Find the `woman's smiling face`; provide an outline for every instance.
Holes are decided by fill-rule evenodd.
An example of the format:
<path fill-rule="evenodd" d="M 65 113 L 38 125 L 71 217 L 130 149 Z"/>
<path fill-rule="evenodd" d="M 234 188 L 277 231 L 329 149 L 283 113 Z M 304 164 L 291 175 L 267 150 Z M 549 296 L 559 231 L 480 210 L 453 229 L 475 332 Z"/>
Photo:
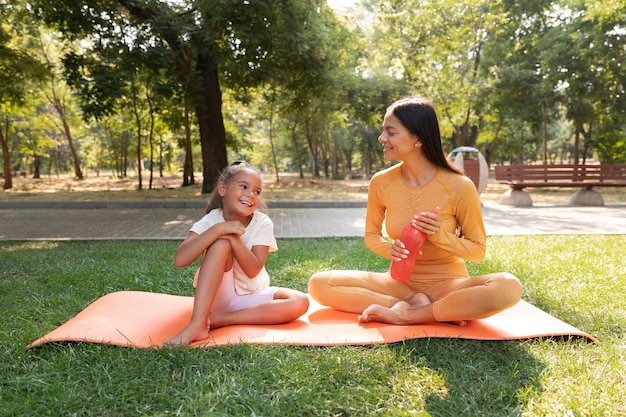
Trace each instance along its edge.
<path fill-rule="evenodd" d="M 415 145 L 418 140 L 417 136 L 408 131 L 408 130 L 392 112 L 387 112 L 383 122 L 383 130 L 378 139 L 379 143 L 383 146 L 384 159 L 387 161 L 394 160 L 403 160 L 408 154 L 414 150 Z"/>

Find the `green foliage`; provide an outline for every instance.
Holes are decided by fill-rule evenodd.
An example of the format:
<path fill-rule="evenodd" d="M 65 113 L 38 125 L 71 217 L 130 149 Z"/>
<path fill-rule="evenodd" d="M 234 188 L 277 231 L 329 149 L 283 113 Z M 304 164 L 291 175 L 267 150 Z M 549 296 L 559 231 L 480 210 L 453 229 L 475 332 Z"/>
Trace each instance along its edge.
<path fill-rule="evenodd" d="M 20 103 L 24 100 L 32 83 L 42 79 L 46 74 L 46 67 L 32 57 L 31 52 L 25 49 L 24 45 L 21 45 L 18 39 L 20 35 L 10 23 L 10 22 L 3 23 L 0 27 L 0 104 Z M 5 16 L 10 13 L 3 13 L 3 21 Z"/>
<path fill-rule="evenodd" d="M 109 170 L 120 176 L 159 152 L 155 141 L 149 145 L 151 126 L 167 126 L 159 134 L 160 148 L 174 150 L 169 159 L 181 166 L 187 152 L 194 157 L 195 169 L 211 176 L 233 157 L 245 157 L 271 171 L 291 170 L 338 178 L 357 175 L 370 175 L 384 165 L 376 139 L 385 107 L 401 96 L 418 92 L 432 97 L 439 112 L 446 151 L 460 145 L 477 146 L 492 163 L 532 161 L 567 162 L 575 156 L 606 162 L 623 162 L 626 127 L 626 98 L 623 71 L 626 49 L 623 19 L 626 7 L 623 0 L 600 1 L 540 0 L 523 2 L 498 0 L 356 1 L 351 12 L 337 14 L 322 0 L 176 2 L 112 0 L 14 1 L 0 0 L 4 23 L 0 28 L 0 88 L 3 120 L 33 127 L 22 131 L 24 143 L 11 132 L 7 140 L 15 140 L 9 165 L 24 170 L 38 158 L 45 165 L 59 155 L 61 170 L 73 166 L 69 159 L 77 158 L 86 170 Z M 53 82 L 66 111 L 76 144 L 73 150 L 39 119 L 29 117 L 34 106 L 39 114 L 55 115 L 53 102 L 39 96 L 43 78 Z M 111 119 L 126 129 L 101 129 L 100 124 L 112 125 Z M 30 110 L 10 108 L 8 103 L 16 103 Z M 580 143 L 574 142 L 574 132 L 581 132 Z M 77 120 L 79 104 L 85 120 Z M 49 149 L 50 142 L 59 142 L 59 148 Z M 189 116 L 189 131 L 185 131 L 185 116 Z M 135 135 L 130 147 L 127 134 Z"/>
<path fill-rule="evenodd" d="M 626 243 L 625 236 L 490 236 L 486 260 L 478 264 L 467 264 L 472 275 L 502 270 L 517 274 L 524 286 L 524 299 L 600 339 L 596 345 L 574 338 L 500 342 L 436 339 L 419 339 L 384 345 L 325 348 L 245 345 L 206 349 L 141 350 L 86 343 L 55 343 L 28 350 L 24 346 L 72 317 L 99 296 L 118 290 L 135 290 L 190 295 L 193 267 L 176 270 L 171 259 L 178 242 L 0 242 L 0 319 L 4 325 L 0 328 L 2 416 L 58 415 L 144 415 L 287 416 L 370 415 L 374 416 L 451 415 L 623 415 L 626 411 L 624 399 L 626 363 L 624 344 L 626 316 L 624 287 L 620 281 L 626 272 L 622 249 Z M 306 290 L 308 277 L 317 270 L 334 268 L 385 269 L 388 262 L 366 250 L 360 238 L 279 239 L 279 251 L 270 255 L 267 266 L 275 284 Z"/>
<path fill-rule="evenodd" d="M 619 151 L 610 144 L 623 135 L 624 84 L 619 62 L 623 62 L 624 52 L 623 26 L 617 17 L 626 5 L 617 1 L 609 5 L 599 2 L 538 1 L 534 2 L 474 1 L 451 2 L 444 0 L 427 3 L 409 0 L 398 2 L 382 2 L 381 8 L 393 57 L 403 65 L 405 76 L 414 91 L 429 94 L 439 106 L 442 120 L 442 130 L 447 137 L 447 147 L 481 144 L 489 160 L 498 155 L 497 160 L 507 158 L 514 161 L 539 159 L 544 147 L 544 132 L 550 129 L 545 125 L 559 123 L 559 118 L 564 117 L 572 124 L 568 139 L 571 143 L 575 128 L 583 133 L 582 151 L 596 150 L 594 157 L 606 162 L 619 159 Z M 511 136 L 511 132 L 519 129 L 530 130 L 530 138 Z M 567 157 L 571 159 L 579 149 L 575 148 Z M 611 131 L 609 135 L 596 134 L 597 129 L 602 132 Z M 546 153 L 551 154 L 555 150 L 546 148 Z M 607 123 L 612 119 L 618 119 L 617 123 Z"/>

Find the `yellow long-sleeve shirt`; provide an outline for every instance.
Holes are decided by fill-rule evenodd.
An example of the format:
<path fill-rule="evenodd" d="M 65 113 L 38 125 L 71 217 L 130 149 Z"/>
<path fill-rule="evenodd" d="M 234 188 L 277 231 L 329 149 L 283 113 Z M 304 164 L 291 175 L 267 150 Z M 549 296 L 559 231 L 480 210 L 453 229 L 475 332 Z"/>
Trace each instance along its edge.
<path fill-rule="evenodd" d="M 423 255 L 418 256 L 411 281 L 423 285 L 427 282 L 435 283 L 444 279 L 469 277 L 464 260 L 478 262 L 484 258 L 486 250 L 486 238 L 480 201 L 474 183 L 467 177 L 438 167 L 434 178 L 428 183 L 415 187 L 408 186 L 401 176 L 401 163 L 373 175 L 370 184 L 366 218 L 365 245 L 378 255 L 390 259 L 391 242 L 383 237 L 383 225 L 391 239 L 399 239 L 403 229 L 417 212 L 427 212 L 436 207 L 440 207 L 439 214 L 442 226 L 434 236 L 428 236 L 422 249 Z"/>

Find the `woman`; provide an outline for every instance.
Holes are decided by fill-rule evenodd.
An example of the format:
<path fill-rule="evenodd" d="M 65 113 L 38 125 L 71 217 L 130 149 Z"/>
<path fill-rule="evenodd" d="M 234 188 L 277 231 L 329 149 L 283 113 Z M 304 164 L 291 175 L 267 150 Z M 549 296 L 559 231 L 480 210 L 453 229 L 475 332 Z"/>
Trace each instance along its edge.
<path fill-rule="evenodd" d="M 402 162 L 375 174 L 371 181 L 368 196 L 365 238 L 366 247 L 395 263 L 407 258 L 408 249 L 399 239 L 405 226 L 410 223 L 427 236 L 408 283 L 394 280 L 388 272 L 381 273 L 361 271 L 325 271 L 314 274 L 309 281 L 309 293 L 318 303 L 349 312 L 360 313 L 359 320 L 363 322 L 373 321 L 395 324 L 418 324 L 430 322 L 453 322 L 463 325 L 466 321 L 490 316 L 516 304 L 521 297 L 522 287 L 516 277 L 507 273 L 496 273 L 470 278 L 464 260 L 479 262 L 485 257 L 486 237 L 478 194 L 472 181 L 448 163 L 443 151 L 437 115 L 431 102 L 419 96 L 401 99 L 388 107 L 383 124 L 383 131 L 377 140 L 382 144 L 385 161 L 397 160 Z M 393 242 L 383 237 L 383 224 L 388 234 Z"/>

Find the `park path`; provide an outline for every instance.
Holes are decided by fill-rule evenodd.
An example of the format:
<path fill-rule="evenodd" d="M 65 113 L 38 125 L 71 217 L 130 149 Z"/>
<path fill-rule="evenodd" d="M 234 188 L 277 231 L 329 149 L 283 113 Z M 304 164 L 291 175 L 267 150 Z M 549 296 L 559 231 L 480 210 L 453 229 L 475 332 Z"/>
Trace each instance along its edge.
<path fill-rule="evenodd" d="M 0 202 L 0 240 L 99 240 L 122 239 L 184 239 L 191 225 L 202 216 L 205 202 L 86 202 L 82 203 L 44 202 Z M 483 213 L 487 234 L 491 236 L 505 235 L 552 234 L 626 234 L 626 203 L 611 203 L 601 207 L 583 207 L 564 205 L 536 204 L 532 207 L 519 208 L 484 202 Z M 303 238 L 363 236 L 365 220 L 365 202 L 287 202 L 270 202 L 267 213 L 273 219 L 276 238 Z"/>

